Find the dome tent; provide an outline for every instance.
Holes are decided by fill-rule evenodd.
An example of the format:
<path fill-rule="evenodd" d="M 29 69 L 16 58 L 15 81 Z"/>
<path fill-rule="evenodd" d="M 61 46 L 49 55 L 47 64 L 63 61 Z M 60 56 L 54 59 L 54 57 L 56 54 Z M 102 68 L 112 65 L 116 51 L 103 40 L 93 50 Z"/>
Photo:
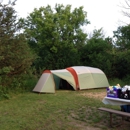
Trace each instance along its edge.
<path fill-rule="evenodd" d="M 60 82 L 61 80 L 65 80 L 68 84 L 72 86 L 74 90 L 80 90 L 94 88 L 108 87 L 109 85 L 107 78 L 104 72 L 101 70 L 97 68 L 90 67 L 84 66 L 73 66 L 75 67 L 70 67 L 65 69 L 57 70 L 45 70 L 42 74 L 36 85 L 33 90 L 34 92 L 45 93 L 55 93 L 55 90 L 60 88 Z"/>

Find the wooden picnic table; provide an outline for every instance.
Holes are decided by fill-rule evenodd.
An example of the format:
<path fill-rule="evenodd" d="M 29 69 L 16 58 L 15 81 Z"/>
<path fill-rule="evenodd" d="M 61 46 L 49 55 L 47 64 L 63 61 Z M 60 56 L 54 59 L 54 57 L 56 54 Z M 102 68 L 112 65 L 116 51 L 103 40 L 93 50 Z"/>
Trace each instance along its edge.
<path fill-rule="evenodd" d="M 125 118 L 123 117 L 127 117 L 130 118 L 130 113 L 117 110 L 115 110 L 108 108 L 100 107 L 102 108 L 98 108 L 98 110 L 108 112 L 110 115 L 110 126 L 114 127 L 113 126 L 112 121 L 112 116 L 113 114 L 120 115 L 122 117 L 122 121 L 121 121 L 120 125 L 123 125 L 124 124 L 124 120 Z M 122 105 L 130 105 L 130 100 L 117 98 L 108 97 L 104 97 L 102 101 L 104 104 L 117 105 L 121 106 Z"/>

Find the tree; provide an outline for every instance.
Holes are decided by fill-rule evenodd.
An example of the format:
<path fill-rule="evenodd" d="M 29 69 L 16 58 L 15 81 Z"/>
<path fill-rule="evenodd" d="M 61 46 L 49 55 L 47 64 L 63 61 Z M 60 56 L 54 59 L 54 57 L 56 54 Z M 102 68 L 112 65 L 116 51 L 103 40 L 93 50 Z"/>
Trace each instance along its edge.
<path fill-rule="evenodd" d="M 105 36 L 104 35 L 103 29 L 101 28 L 99 29 L 94 29 L 92 35 L 89 39 L 104 39 Z"/>
<path fill-rule="evenodd" d="M 114 35 L 115 41 L 116 46 L 118 46 L 118 49 L 121 50 L 126 50 L 130 49 L 130 25 L 126 26 L 122 26 L 118 27 L 117 31 L 114 31 Z"/>
<path fill-rule="evenodd" d="M 129 76 L 130 71 L 129 67 L 130 61 L 130 55 L 129 57 L 130 53 L 130 25 L 126 26 L 122 26 L 118 27 L 118 28 L 115 32 L 114 30 L 115 46 L 115 51 L 116 49 L 115 58 L 115 62 L 114 60 L 113 65 L 115 69 L 115 77 L 117 77 L 121 79 L 127 76 L 128 74 Z"/>
<path fill-rule="evenodd" d="M 112 45 L 107 42 L 104 38 L 101 29 L 97 30 L 94 30 L 93 33 L 92 37 L 88 40 L 86 45 L 82 48 L 81 53 L 81 61 L 83 65 L 88 66 L 96 67 L 101 69 L 102 70 L 110 77 L 111 75 L 110 71 L 112 66 L 112 62 L 111 61 L 112 57 L 111 53 L 112 49 Z"/>
<path fill-rule="evenodd" d="M 121 3 L 121 7 L 124 9 L 122 11 L 123 15 L 130 18 L 130 0 L 124 0 L 125 2 L 126 3 Z"/>
<path fill-rule="evenodd" d="M 129 57 L 130 53 L 130 50 L 126 51 L 128 52 L 123 51 L 125 52 L 120 51 L 116 53 L 115 64 L 114 63 L 115 68 L 115 72 L 114 76 L 120 79 L 122 79 L 130 74 L 130 66 L 129 68 L 130 60 L 130 55 Z"/>
<path fill-rule="evenodd" d="M 9 0 L 9 4 L 4 4 L 0 3 L 0 87 L 4 88 L 6 86 L 7 88 L 11 87 L 11 85 L 14 81 L 20 84 L 18 80 L 23 73 L 26 73 L 32 63 L 33 56 L 32 55 L 28 45 L 25 38 L 23 34 L 19 32 L 22 27 L 22 23 L 17 19 L 17 15 L 15 10 L 14 9 L 15 1 L 11 2 Z M 20 87 L 18 86 L 12 86 L 15 87 Z M 12 84 L 15 85 L 17 84 Z"/>
<path fill-rule="evenodd" d="M 56 4 L 54 9 L 52 9 L 49 5 L 46 7 L 42 7 L 38 9 L 34 9 L 34 10 L 25 20 L 25 33 L 29 41 L 28 42 L 33 51 L 38 55 L 38 57 L 34 64 L 38 70 L 38 68 L 45 69 L 57 69 L 79 64 L 79 60 L 78 49 L 82 47 L 86 42 L 87 34 L 86 34 L 81 30 L 81 26 L 82 26 L 89 23 L 86 17 L 87 13 L 83 11 L 83 7 L 76 8 L 73 10 L 71 9 L 71 5 L 64 6 L 62 5 Z"/>

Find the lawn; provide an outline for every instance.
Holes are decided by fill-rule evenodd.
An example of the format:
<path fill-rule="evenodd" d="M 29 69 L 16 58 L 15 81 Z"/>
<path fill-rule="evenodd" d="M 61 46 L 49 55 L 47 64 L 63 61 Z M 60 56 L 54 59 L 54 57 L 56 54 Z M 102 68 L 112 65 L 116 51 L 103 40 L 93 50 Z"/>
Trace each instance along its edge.
<path fill-rule="evenodd" d="M 97 108 L 103 106 L 110 108 L 116 109 L 120 109 L 120 107 L 118 106 L 103 105 L 102 100 L 106 93 L 106 89 L 90 89 L 92 90 L 76 91 L 72 91 L 66 90 L 58 91 L 57 90 L 55 94 L 46 94 L 30 93 L 32 92 L 13 96 L 11 99 L 7 100 L 0 101 L 0 130 L 80 130 L 110 130 L 108 129 L 115 130 L 128 130 L 130 126 L 127 122 L 123 128 L 117 127 L 119 128 L 113 128 L 113 129 L 109 127 L 109 114 L 104 112 L 98 111 Z M 115 122 L 119 123 L 119 117 L 115 116 L 114 118 Z"/>

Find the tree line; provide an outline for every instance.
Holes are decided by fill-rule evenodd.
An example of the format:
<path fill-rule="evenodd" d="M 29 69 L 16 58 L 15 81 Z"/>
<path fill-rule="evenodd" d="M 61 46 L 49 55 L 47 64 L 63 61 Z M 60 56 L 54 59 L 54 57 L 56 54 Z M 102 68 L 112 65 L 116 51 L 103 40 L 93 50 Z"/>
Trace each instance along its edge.
<path fill-rule="evenodd" d="M 8 91 L 13 90 L 20 90 L 21 92 L 25 90 L 30 90 L 35 86 L 31 86 L 32 81 L 41 75 L 42 71 L 46 69 L 61 69 L 66 68 L 72 66 L 88 66 L 95 67 L 99 68 L 104 71 L 108 79 L 117 78 L 122 80 L 130 78 L 130 54 L 130 25 L 124 26 L 119 26 L 113 33 L 113 37 L 105 37 L 102 29 L 94 29 L 91 37 L 88 37 L 88 34 L 81 29 L 91 23 L 87 18 L 87 12 L 83 10 L 83 7 L 75 8 L 72 11 L 71 5 L 56 4 L 54 8 L 49 5 L 45 7 L 36 8 L 25 18 L 18 18 L 16 10 L 14 8 L 16 2 L 9 2 L 9 4 L 4 4 L 0 3 L 0 94 L 3 96 L 7 96 Z"/>

